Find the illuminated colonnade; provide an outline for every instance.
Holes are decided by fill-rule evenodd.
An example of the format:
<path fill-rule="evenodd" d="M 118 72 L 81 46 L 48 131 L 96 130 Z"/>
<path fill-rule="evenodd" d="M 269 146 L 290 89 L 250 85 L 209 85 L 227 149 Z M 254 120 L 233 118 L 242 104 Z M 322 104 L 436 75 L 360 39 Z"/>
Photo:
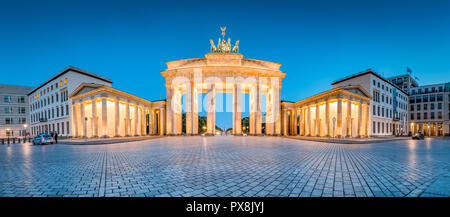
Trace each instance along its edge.
<path fill-rule="evenodd" d="M 97 84 L 83 83 L 71 94 L 72 104 L 72 128 L 74 137 L 113 137 L 134 136 L 157 135 L 164 135 L 164 127 L 165 101 L 149 101 L 124 92 L 107 86 Z"/>
<path fill-rule="evenodd" d="M 292 136 L 336 137 L 370 137 L 370 103 L 371 97 L 364 89 L 359 86 L 346 86 L 332 89 L 297 102 L 281 102 L 282 112 L 282 131 L 283 135 Z"/>
<path fill-rule="evenodd" d="M 216 93 L 232 93 L 233 132 L 234 136 L 242 134 L 241 115 L 244 110 L 241 95 L 243 92 L 249 94 L 249 135 L 262 135 L 262 123 L 265 122 L 266 128 L 265 133 L 268 135 L 281 135 L 280 93 L 281 81 L 285 74 L 279 70 L 280 64 L 266 61 L 249 59 L 244 59 L 242 54 L 232 53 L 207 53 L 204 58 L 186 59 L 167 62 L 168 69 L 160 73 L 164 76 L 166 83 L 167 100 L 166 111 L 166 126 L 167 134 L 174 135 L 180 135 L 182 132 L 182 95 L 186 93 L 186 135 L 198 135 L 199 93 L 206 93 L 206 106 L 201 106 L 207 111 L 207 125 L 206 134 L 215 135 L 215 105 L 216 101 L 215 97 Z M 266 95 L 266 114 L 264 120 L 262 116 L 262 96 Z"/>

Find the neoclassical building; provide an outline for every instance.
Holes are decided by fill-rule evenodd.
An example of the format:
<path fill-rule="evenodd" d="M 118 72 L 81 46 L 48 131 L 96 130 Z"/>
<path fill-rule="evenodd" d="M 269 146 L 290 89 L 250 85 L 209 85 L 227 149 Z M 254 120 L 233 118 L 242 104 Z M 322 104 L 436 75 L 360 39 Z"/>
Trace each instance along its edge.
<path fill-rule="evenodd" d="M 221 28 L 223 38 L 218 40 L 217 47 L 211 39 L 211 51 L 202 58 L 185 59 L 167 62 L 167 70 L 160 73 L 165 77 L 166 85 L 167 102 L 166 111 L 166 132 L 171 135 L 180 135 L 182 131 L 182 113 L 181 96 L 186 93 L 186 135 L 198 135 L 199 93 L 207 93 L 206 106 L 199 107 L 207 111 L 207 134 L 215 135 L 215 93 L 231 93 L 233 97 L 233 127 L 233 134 L 238 135 L 242 134 L 241 117 L 243 109 L 241 98 L 242 93 L 249 94 L 249 135 L 262 135 L 262 96 L 266 97 L 265 131 L 266 135 L 281 135 L 280 96 L 281 81 L 287 75 L 280 71 L 281 64 L 267 61 L 244 58 L 239 52 L 239 39 L 231 48 L 231 39 L 225 40 L 225 28 Z"/>
<path fill-rule="evenodd" d="M 150 101 L 113 88 L 105 85 L 90 83 L 82 83 L 70 96 L 72 103 L 72 121 L 73 137 L 114 137 L 133 136 L 156 135 L 165 135 L 165 123 L 164 118 L 166 101 Z"/>
<path fill-rule="evenodd" d="M 216 117 L 216 93 L 228 93 L 232 95 L 232 104 L 233 122 L 232 131 L 233 135 L 241 135 L 243 131 L 241 124 L 242 114 L 245 110 L 242 100 L 242 94 L 249 94 L 249 135 L 262 135 L 263 131 L 267 135 L 293 135 L 331 137 L 365 137 L 370 136 L 370 107 L 371 95 L 362 87 L 358 85 L 350 85 L 335 88 L 297 102 L 281 102 L 280 97 L 281 83 L 286 74 L 280 70 L 281 64 L 262 60 L 244 58 L 239 52 L 239 39 L 232 48 L 230 38 L 226 42 L 224 28 L 217 44 L 211 40 L 211 51 L 202 58 L 185 59 L 166 62 L 168 68 L 160 73 L 165 78 L 166 100 L 156 101 L 149 101 L 144 99 L 113 88 L 109 85 L 94 83 L 83 83 L 70 94 L 72 105 L 72 121 L 73 137 L 107 137 L 157 135 L 183 135 L 183 124 L 185 124 L 185 131 L 186 135 L 199 135 L 199 112 L 207 113 L 206 122 L 206 135 L 215 135 Z M 185 123 L 183 121 L 182 98 L 185 94 Z M 265 111 L 263 115 L 263 105 Z"/>
<path fill-rule="evenodd" d="M 296 102 L 282 102 L 282 114 L 283 120 L 282 129 L 283 135 L 290 136 L 297 136 L 336 137 L 366 137 L 370 136 L 370 106 L 371 96 L 360 86 L 345 86 L 335 88 Z"/>

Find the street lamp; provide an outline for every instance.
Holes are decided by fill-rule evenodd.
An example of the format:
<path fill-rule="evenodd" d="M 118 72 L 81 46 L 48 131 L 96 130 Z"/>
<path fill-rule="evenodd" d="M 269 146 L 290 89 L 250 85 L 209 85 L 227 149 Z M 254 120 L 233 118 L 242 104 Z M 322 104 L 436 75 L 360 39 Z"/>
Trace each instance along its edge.
<path fill-rule="evenodd" d="M 24 131 L 25 131 L 23 136 L 24 136 L 25 139 L 23 140 L 26 140 L 27 134 L 27 129 L 28 125 L 27 124 L 23 124 Z"/>
<path fill-rule="evenodd" d="M 6 133 L 8 137 L 8 144 L 9 144 L 10 130 L 10 128 L 7 128 L 6 131 Z"/>

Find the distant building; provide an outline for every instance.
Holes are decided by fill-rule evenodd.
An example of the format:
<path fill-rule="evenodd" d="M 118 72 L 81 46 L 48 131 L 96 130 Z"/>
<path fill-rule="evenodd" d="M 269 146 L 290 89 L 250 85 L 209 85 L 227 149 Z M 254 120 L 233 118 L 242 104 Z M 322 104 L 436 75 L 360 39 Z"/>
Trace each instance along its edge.
<path fill-rule="evenodd" d="M 450 103 L 450 83 L 441 83 L 439 84 L 428 85 L 415 87 L 410 89 L 409 106 L 410 128 L 413 134 L 420 132 L 427 136 L 437 136 L 450 135 L 449 128 L 450 130 L 450 109 L 449 111 Z"/>
<path fill-rule="evenodd" d="M 111 87 L 112 81 L 109 79 L 75 67 L 70 66 L 55 75 L 28 93 L 28 98 L 30 102 L 30 126 L 32 136 L 44 132 L 48 133 L 55 131 L 60 135 L 66 137 L 72 137 L 72 113 L 71 109 L 72 105 L 69 95 L 70 94 L 83 83 L 91 83 L 103 85 Z"/>
<path fill-rule="evenodd" d="M 402 75 L 388 78 L 387 80 L 388 80 L 399 88 L 408 93 L 411 88 L 414 88 L 419 86 L 418 82 L 410 75 L 408 74 L 404 74 L 406 75 Z"/>
<path fill-rule="evenodd" d="M 13 85 L 0 85 L 0 138 L 8 137 L 18 137 L 25 136 L 27 131 L 29 128 L 29 103 L 27 93 L 31 91 L 33 87 Z"/>
<path fill-rule="evenodd" d="M 370 129 L 372 130 L 371 135 L 376 136 L 399 135 L 407 135 L 408 131 L 407 126 L 408 128 L 408 96 L 407 92 L 403 90 L 378 74 L 369 69 L 365 72 L 361 72 L 333 82 L 333 88 L 347 86 L 362 86 L 368 93 L 372 94 L 372 99 L 370 103 L 371 108 L 370 119 L 371 126 Z"/>

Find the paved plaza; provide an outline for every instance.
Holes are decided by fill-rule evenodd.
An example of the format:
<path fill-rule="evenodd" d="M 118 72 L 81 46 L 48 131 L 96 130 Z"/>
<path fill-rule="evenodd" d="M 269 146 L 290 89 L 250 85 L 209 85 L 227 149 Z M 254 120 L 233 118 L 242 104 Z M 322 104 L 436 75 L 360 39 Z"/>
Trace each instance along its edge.
<path fill-rule="evenodd" d="M 27 144 L 0 145 L 0 196 L 129 196 L 287 196 L 291 197 L 314 196 L 331 197 L 414 196 L 450 196 L 450 139 L 428 139 L 420 141 L 407 140 L 368 144 L 336 144 L 307 141 L 278 137 L 239 137 L 227 136 L 205 137 L 180 137 L 155 138 L 143 141 L 103 145 L 72 145 L 62 144 L 43 146 L 35 146 Z"/>

